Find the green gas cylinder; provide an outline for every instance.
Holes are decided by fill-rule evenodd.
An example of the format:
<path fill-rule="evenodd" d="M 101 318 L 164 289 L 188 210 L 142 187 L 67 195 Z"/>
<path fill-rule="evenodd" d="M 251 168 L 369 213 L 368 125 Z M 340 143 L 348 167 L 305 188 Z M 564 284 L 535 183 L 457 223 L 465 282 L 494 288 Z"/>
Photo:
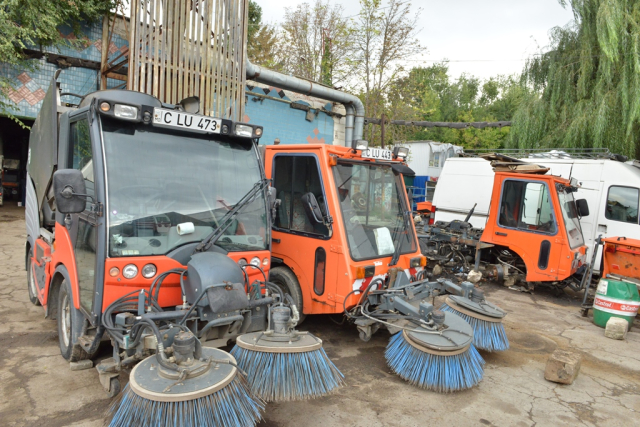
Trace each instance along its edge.
<path fill-rule="evenodd" d="M 605 327 L 608 320 L 612 317 L 618 317 L 629 321 L 629 329 L 631 327 L 640 307 L 640 298 L 638 290 L 635 284 L 625 282 L 608 278 L 601 278 L 596 291 L 593 308 L 593 320 L 595 324 L 601 327 Z"/>

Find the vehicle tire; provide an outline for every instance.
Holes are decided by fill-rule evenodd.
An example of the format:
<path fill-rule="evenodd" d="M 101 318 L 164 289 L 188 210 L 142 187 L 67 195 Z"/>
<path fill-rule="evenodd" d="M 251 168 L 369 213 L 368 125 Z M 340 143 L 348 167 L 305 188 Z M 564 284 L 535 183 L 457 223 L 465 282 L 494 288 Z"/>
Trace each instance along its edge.
<path fill-rule="evenodd" d="M 108 397 L 112 398 L 116 396 L 120 393 L 121 389 L 121 385 L 120 381 L 118 377 L 114 377 L 110 379 L 110 389 L 107 393 Z"/>
<path fill-rule="evenodd" d="M 280 266 L 271 269 L 269 273 L 269 281 L 275 284 L 283 291 L 288 294 L 293 298 L 294 302 L 298 309 L 300 316 L 299 324 L 301 324 L 306 317 L 303 313 L 303 299 L 301 289 L 297 278 L 293 272 L 288 268 L 284 266 Z"/>
<path fill-rule="evenodd" d="M 82 313 L 78 313 L 73 304 L 72 296 L 70 287 L 66 280 L 63 280 L 58 295 L 57 325 L 60 351 L 63 358 L 71 362 L 75 362 L 88 359 L 90 358 L 89 354 L 78 344 L 73 342 L 74 335 L 77 336 L 82 326 Z"/>
<path fill-rule="evenodd" d="M 33 249 L 30 249 L 28 256 L 26 265 L 27 269 L 27 281 L 28 293 L 29 299 L 31 303 L 37 306 L 41 305 L 39 300 L 37 296 L 37 287 L 34 276 L 32 270 L 32 263 Z"/>

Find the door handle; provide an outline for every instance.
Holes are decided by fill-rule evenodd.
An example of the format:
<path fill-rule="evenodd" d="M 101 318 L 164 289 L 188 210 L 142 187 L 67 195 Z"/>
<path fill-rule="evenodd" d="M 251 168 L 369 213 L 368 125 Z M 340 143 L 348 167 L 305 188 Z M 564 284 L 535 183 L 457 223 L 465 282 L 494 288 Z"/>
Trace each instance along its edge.
<path fill-rule="evenodd" d="M 496 235 L 501 236 L 507 236 L 507 233 L 499 232 L 495 232 Z"/>

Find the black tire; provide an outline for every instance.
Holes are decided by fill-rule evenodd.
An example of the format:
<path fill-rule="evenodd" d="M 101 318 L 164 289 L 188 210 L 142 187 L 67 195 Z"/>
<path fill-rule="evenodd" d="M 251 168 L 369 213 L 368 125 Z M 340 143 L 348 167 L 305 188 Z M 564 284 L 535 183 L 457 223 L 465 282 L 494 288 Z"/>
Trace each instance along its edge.
<path fill-rule="evenodd" d="M 60 351 L 63 358 L 71 362 L 76 362 L 90 358 L 89 354 L 78 344 L 74 342 L 74 336 L 79 336 L 82 326 L 83 314 L 78 312 L 73 305 L 72 296 L 70 288 L 65 279 L 63 280 L 58 294 L 57 327 L 58 330 Z"/>
<path fill-rule="evenodd" d="M 112 398 L 119 394 L 121 390 L 121 385 L 120 381 L 118 377 L 114 377 L 110 379 L 110 389 L 107 393 L 108 397 Z"/>
<path fill-rule="evenodd" d="M 26 264 L 27 274 L 27 283 L 28 293 L 29 299 L 32 304 L 36 306 L 41 306 L 40 302 L 37 296 L 37 286 L 35 281 L 35 277 L 33 276 L 32 267 L 32 263 L 33 249 L 30 249 L 29 252 Z"/>
<path fill-rule="evenodd" d="M 300 325 L 307 316 L 303 313 L 303 299 L 301 289 L 297 278 L 293 272 L 288 268 L 284 266 L 279 266 L 270 270 L 269 275 L 269 281 L 273 283 L 286 293 L 287 293 L 292 297 L 299 312 L 300 318 L 299 323 Z"/>

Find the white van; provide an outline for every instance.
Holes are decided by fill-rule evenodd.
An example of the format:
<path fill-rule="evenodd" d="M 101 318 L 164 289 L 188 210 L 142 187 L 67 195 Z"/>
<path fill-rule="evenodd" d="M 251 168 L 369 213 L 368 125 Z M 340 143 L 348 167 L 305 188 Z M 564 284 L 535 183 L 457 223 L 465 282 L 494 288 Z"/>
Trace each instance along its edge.
<path fill-rule="evenodd" d="M 588 246 L 587 259 L 591 261 L 591 251 L 598 236 L 608 237 L 621 236 L 629 238 L 640 239 L 640 227 L 638 213 L 640 197 L 640 165 L 637 161 L 623 162 L 606 159 L 529 158 L 522 160 L 550 167 L 550 173 L 567 179 L 574 178 L 580 183 L 580 188 L 574 195 L 575 199 L 587 199 L 590 215 L 580 219 L 585 242 Z M 449 158 L 445 163 L 434 194 L 433 205 L 436 209 L 435 221 L 463 220 L 475 203 L 477 205 L 469 221 L 475 228 L 484 228 L 487 220 L 493 185 L 494 174 L 489 161 L 479 158 Z"/>

